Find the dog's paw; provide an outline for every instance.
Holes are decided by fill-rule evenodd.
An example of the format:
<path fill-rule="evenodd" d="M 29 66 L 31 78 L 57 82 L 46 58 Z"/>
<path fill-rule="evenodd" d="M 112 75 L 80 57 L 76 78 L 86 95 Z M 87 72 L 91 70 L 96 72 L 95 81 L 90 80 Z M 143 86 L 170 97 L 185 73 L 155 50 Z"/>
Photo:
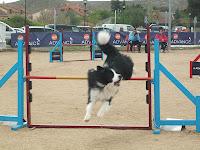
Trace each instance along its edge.
<path fill-rule="evenodd" d="M 98 117 L 103 117 L 105 113 L 109 111 L 110 110 L 110 106 L 108 104 L 104 104 L 100 109 L 97 114 Z"/>
<path fill-rule="evenodd" d="M 84 119 L 85 122 L 89 122 L 91 117 L 92 116 L 86 115 Z"/>
<path fill-rule="evenodd" d="M 103 117 L 105 113 L 106 112 L 100 111 L 97 113 L 97 117 Z"/>

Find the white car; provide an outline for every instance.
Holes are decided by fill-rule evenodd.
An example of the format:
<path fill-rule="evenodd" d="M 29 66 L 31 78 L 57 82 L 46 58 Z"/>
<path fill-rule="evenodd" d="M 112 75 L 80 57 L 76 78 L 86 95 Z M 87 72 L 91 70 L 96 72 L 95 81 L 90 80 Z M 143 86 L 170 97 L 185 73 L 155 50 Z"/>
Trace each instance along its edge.
<path fill-rule="evenodd" d="M 51 28 L 42 26 L 29 26 L 29 32 L 59 32 Z M 25 31 L 25 27 L 22 27 L 22 30 Z"/>
<path fill-rule="evenodd" d="M 56 30 L 60 32 L 64 32 L 62 31 L 67 32 L 80 32 L 80 30 L 77 26 L 73 25 L 58 24 L 56 24 L 55 27 Z M 54 29 L 54 24 L 47 24 L 49 25 L 46 25 L 44 26 L 49 28 Z"/>
<path fill-rule="evenodd" d="M 13 28 L 16 32 L 17 33 L 25 33 L 23 29 L 19 28 Z"/>
<path fill-rule="evenodd" d="M 168 26 L 160 25 L 151 25 L 150 27 L 150 31 L 153 32 L 157 33 L 160 32 L 160 28 L 162 28 L 166 33 L 168 30 Z"/>
<path fill-rule="evenodd" d="M 99 26 L 91 28 L 94 29 L 92 30 L 98 32 L 104 30 L 105 30 L 109 32 L 116 32 L 113 30 L 108 28 L 102 27 L 97 27 Z"/>
<path fill-rule="evenodd" d="M 15 30 L 16 29 L 12 27 L 5 23 L 0 21 L 0 24 L 6 27 L 4 28 L 6 29 L 5 32 L 5 36 L 6 44 L 10 44 L 11 42 L 11 35 L 12 33 L 16 33 L 20 32 L 21 33 L 22 32 L 23 34 L 23 31 L 19 31 Z"/>
<path fill-rule="evenodd" d="M 119 31 L 126 32 L 133 31 L 133 29 L 134 29 L 132 25 L 126 24 L 103 24 L 102 27 L 104 28 L 108 28 L 114 30 L 116 32 L 121 32 Z"/>
<path fill-rule="evenodd" d="M 182 32 L 186 31 L 187 28 L 184 26 L 176 26 L 172 29 L 174 33 L 175 32 Z"/>

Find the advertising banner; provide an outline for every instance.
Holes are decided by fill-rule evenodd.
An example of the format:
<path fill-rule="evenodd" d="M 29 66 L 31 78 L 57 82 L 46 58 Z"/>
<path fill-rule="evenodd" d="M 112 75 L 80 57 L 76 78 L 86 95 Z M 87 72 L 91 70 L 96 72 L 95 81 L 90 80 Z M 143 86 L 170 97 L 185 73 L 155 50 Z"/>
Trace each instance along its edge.
<path fill-rule="evenodd" d="M 35 33 L 30 33 L 29 38 L 29 44 L 34 47 L 54 47 L 59 39 L 59 32 L 48 33 L 44 32 L 33 32 Z M 63 35 L 63 43 L 64 45 L 77 44 L 86 44 L 90 45 L 91 43 L 91 36 L 92 36 L 90 32 L 65 32 L 61 35 Z M 171 39 L 172 45 L 193 45 L 194 43 L 194 33 L 190 32 L 173 32 L 172 35 Z M 127 32 L 111 32 L 111 38 L 110 42 L 115 45 L 127 45 L 128 41 L 128 37 L 129 33 Z M 17 40 L 20 39 L 24 39 L 25 41 L 25 34 L 21 33 L 15 33 L 11 35 L 11 46 L 13 47 L 17 47 Z M 140 33 L 140 37 L 142 42 L 145 43 L 146 39 L 146 33 Z M 196 43 L 200 45 L 200 32 L 197 33 Z M 155 38 L 156 33 L 151 33 L 150 38 L 151 36 L 151 42 L 153 45 L 154 36 Z M 94 38 L 96 39 L 97 32 L 96 34 L 95 32 L 95 36 Z"/>

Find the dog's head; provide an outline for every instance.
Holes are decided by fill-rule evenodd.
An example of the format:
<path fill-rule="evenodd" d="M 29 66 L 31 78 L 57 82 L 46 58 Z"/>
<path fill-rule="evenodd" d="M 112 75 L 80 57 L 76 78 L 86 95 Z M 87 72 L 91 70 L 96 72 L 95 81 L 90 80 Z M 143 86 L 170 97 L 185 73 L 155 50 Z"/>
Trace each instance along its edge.
<path fill-rule="evenodd" d="M 97 66 L 97 70 L 96 74 L 97 78 L 97 81 L 99 84 L 106 85 L 110 83 L 115 85 L 118 86 L 119 86 L 120 81 L 122 80 L 122 76 L 121 75 L 116 73 L 113 69 L 106 67 Z"/>

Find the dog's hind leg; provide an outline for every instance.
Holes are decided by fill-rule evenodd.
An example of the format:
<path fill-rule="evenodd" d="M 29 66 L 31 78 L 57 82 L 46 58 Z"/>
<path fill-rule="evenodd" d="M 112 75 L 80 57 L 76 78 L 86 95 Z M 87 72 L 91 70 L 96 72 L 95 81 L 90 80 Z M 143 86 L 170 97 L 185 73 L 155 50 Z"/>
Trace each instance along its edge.
<path fill-rule="evenodd" d="M 100 109 L 97 114 L 98 117 L 102 117 L 106 112 L 110 110 L 112 98 L 108 99 L 110 100 L 105 100 L 102 105 Z"/>
<path fill-rule="evenodd" d="M 84 121 L 87 122 L 90 120 L 92 113 L 93 107 L 96 101 L 96 96 L 98 95 L 98 91 L 89 89 L 88 94 L 89 98 L 88 96 L 88 101 L 86 109 L 86 114 L 84 118 Z"/>
<path fill-rule="evenodd" d="M 86 114 L 84 118 L 84 121 L 87 122 L 90 120 L 92 114 L 92 110 L 93 108 L 94 102 L 89 102 L 87 105 L 86 110 Z"/>

